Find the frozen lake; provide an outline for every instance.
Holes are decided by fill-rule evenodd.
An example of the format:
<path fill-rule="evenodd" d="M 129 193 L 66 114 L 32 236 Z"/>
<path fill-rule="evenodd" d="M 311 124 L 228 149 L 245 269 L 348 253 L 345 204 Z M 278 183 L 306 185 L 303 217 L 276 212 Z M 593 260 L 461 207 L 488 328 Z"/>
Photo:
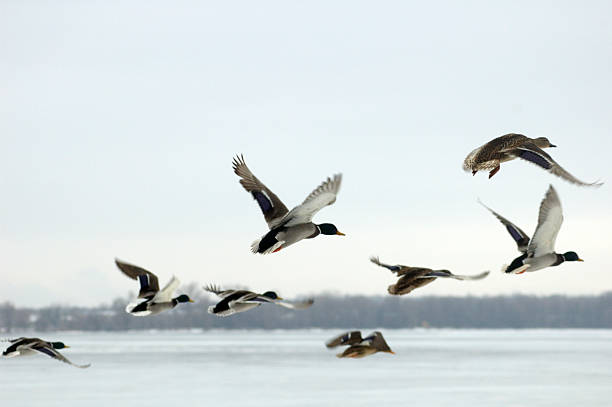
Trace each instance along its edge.
<path fill-rule="evenodd" d="M 105 406 L 250 406 L 384 406 L 393 405 L 452 406 L 610 406 L 612 402 L 612 330 L 431 330 L 381 330 L 396 355 L 380 353 L 361 360 L 339 359 L 323 344 L 342 330 L 257 331 L 219 331 L 193 332 L 177 331 L 106 333 L 51 333 L 36 335 L 52 341 L 60 340 L 71 346 L 64 354 L 75 363 L 93 363 L 89 369 L 78 369 L 43 356 L 0 360 L 0 406 Z"/>

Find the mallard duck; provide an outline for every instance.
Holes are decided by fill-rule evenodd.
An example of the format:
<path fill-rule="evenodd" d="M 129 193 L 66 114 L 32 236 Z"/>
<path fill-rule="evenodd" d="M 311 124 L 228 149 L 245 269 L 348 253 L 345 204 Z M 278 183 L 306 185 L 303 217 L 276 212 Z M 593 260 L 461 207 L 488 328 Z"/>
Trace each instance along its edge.
<path fill-rule="evenodd" d="M 365 338 L 362 338 L 360 331 L 350 331 L 342 334 L 328 341 L 325 345 L 329 348 L 334 348 L 338 346 L 349 346 L 345 351 L 336 355 L 337 357 L 342 358 L 348 357 L 351 358 L 360 358 L 379 352 L 384 352 L 394 354 L 386 342 L 381 332 L 375 331 Z"/>
<path fill-rule="evenodd" d="M 563 221 L 562 207 L 556 191 L 551 184 L 540 206 L 538 223 L 532 239 L 518 227 L 508 220 L 480 202 L 486 208 L 503 224 L 517 245 L 519 251 L 522 255 L 513 260 L 511 264 L 502 268 L 505 273 L 521 274 L 527 271 L 534 271 L 553 266 L 557 266 L 566 261 L 584 261 L 573 251 L 569 251 L 563 254 L 554 253 L 554 247 L 557 236 Z"/>
<path fill-rule="evenodd" d="M 312 222 L 313 216 L 324 207 L 334 203 L 341 184 L 342 174 L 337 174 L 325 181 L 308 196 L 301 205 L 294 207 L 290 212 L 282 201 L 257 178 L 246 165 L 243 156 L 236 156 L 233 161 L 233 170 L 240 178 L 241 185 L 250 193 L 257 202 L 264 216 L 270 230 L 267 234 L 254 242 L 251 246 L 253 253 L 266 254 L 276 252 L 304 239 L 314 238 L 320 234 L 329 235 L 338 235 L 345 236 L 331 223 L 316 224 Z"/>
<path fill-rule="evenodd" d="M 44 354 L 57 360 L 79 368 L 86 368 L 90 367 L 90 364 L 82 365 L 75 364 L 73 363 L 59 352 L 58 349 L 70 348 L 62 342 L 48 342 L 38 338 L 32 338 L 20 337 L 20 338 L 9 340 L 11 344 L 2 354 L 2 356 L 8 358 L 37 354 Z"/>
<path fill-rule="evenodd" d="M 432 282 L 438 277 L 445 278 L 451 278 L 459 280 L 478 280 L 486 277 L 489 273 L 489 270 L 476 275 L 456 275 L 447 270 L 433 270 L 428 268 L 418 267 L 414 267 L 399 265 L 388 265 L 380 262 L 378 257 L 371 257 L 370 261 L 377 265 L 388 269 L 397 274 L 400 278 L 396 283 L 389 286 L 387 291 L 392 295 L 402 295 L 407 294 L 415 289 L 426 285 Z"/>
<path fill-rule="evenodd" d="M 549 154 L 541 149 L 555 146 L 545 137 L 541 137 L 533 139 L 520 134 L 510 133 L 494 139 L 474 150 L 465 158 L 463 165 L 464 171 L 472 171 L 473 175 L 482 170 L 491 170 L 489 173 L 489 178 L 493 177 L 500 169 L 500 163 L 519 158 L 535 164 L 555 175 L 560 177 L 572 183 L 583 186 L 599 186 L 603 184 L 599 182 L 586 183 L 576 178 L 555 162 Z"/>
<path fill-rule="evenodd" d="M 175 308 L 179 303 L 195 302 L 184 293 L 175 298 L 171 298 L 180 284 L 179 279 L 174 276 L 171 279 L 162 290 L 160 290 L 157 276 L 149 271 L 134 265 L 115 259 L 116 266 L 127 276 L 132 279 L 140 281 L 140 291 L 137 298 L 146 300 L 139 303 L 131 303 L 127 305 L 126 312 L 136 316 L 145 316 L 158 314 L 164 311 Z"/>
<path fill-rule="evenodd" d="M 220 302 L 213 306 L 209 306 L 208 313 L 222 317 L 226 317 L 238 313 L 247 311 L 266 303 L 270 303 L 291 309 L 304 309 L 309 307 L 314 303 L 314 299 L 309 299 L 303 302 L 286 302 L 273 291 L 268 291 L 260 294 L 245 290 L 223 290 L 213 285 L 209 285 L 203 288 L 209 292 L 213 293 L 222 298 Z"/>

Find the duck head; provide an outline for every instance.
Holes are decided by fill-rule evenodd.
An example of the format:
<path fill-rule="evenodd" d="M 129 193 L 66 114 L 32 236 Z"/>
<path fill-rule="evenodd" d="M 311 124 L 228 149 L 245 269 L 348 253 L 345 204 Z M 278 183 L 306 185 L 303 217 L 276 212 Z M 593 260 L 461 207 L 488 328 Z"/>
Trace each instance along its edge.
<path fill-rule="evenodd" d="M 276 292 L 272 291 L 268 291 L 264 293 L 263 292 L 262 296 L 269 298 L 273 300 L 282 300 L 282 298 L 278 296 Z"/>
<path fill-rule="evenodd" d="M 576 252 L 570 251 L 568 252 L 567 252 L 562 255 L 565 261 L 578 261 L 582 262 L 585 260 L 580 259 Z"/>
<path fill-rule="evenodd" d="M 177 302 L 175 303 L 184 303 L 188 302 L 192 303 L 194 302 L 188 295 L 184 294 L 183 294 L 173 299 Z"/>
<path fill-rule="evenodd" d="M 554 145 L 545 137 L 540 137 L 533 140 L 536 145 L 537 146 L 541 148 L 556 147 L 556 145 Z"/>
<path fill-rule="evenodd" d="M 318 225 L 317 226 L 322 234 L 327 235 L 336 235 L 345 236 L 345 234 L 338 231 L 338 230 L 335 225 L 327 223 L 323 223 Z"/>
<path fill-rule="evenodd" d="M 55 349 L 63 349 L 68 348 L 70 347 L 66 345 L 62 342 L 51 342 L 52 347 Z"/>

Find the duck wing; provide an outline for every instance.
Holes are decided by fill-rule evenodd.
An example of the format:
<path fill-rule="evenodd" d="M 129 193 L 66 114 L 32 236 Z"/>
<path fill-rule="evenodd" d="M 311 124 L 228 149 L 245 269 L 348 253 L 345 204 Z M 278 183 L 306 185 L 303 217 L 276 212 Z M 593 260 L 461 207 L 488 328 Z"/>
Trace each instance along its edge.
<path fill-rule="evenodd" d="M 379 351 L 384 351 L 393 353 L 384 338 L 381 332 L 375 331 L 369 335 L 362 341 L 361 345 L 365 345 L 370 346 L 374 348 Z"/>
<path fill-rule="evenodd" d="M 31 349 L 47 355 L 57 360 L 71 365 L 80 368 L 88 368 L 92 364 L 81 365 L 75 364 L 52 347 L 52 345 L 48 343 L 44 343 L 42 344 L 37 344 L 31 347 Z"/>
<path fill-rule="evenodd" d="M 535 164 L 555 175 L 571 183 L 582 186 L 602 186 L 601 182 L 586 183 L 578 179 L 561 167 L 551 156 L 531 142 L 527 142 L 510 152 L 517 157 Z"/>
<path fill-rule="evenodd" d="M 114 259 L 117 266 L 125 275 L 134 280 L 138 280 L 141 286 L 138 298 L 153 298 L 159 290 L 159 285 L 157 276 L 151 272 L 140 267 Z"/>
<path fill-rule="evenodd" d="M 209 285 L 203 287 L 205 291 L 210 292 L 215 294 L 221 298 L 226 298 L 226 297 L 231 295 L 236 292 L 238 291 L 236 290 L 221 290 L 221 288 L 220 287 L 213 284 L 209 284 Z"/>
<path fill-rule="evenodd" d="M 308 308 L 313 305 L 314 301 L 315 300 L 311 298 L 304 301 L 295 302 L 281 301 L 274 301 L 274 304 L 287 308 L 297 310 L 305 309 Z"/>
<path fill-rule="evenodd" d="M 390 265 L 382 263 L 377 256 L 373 256 L 369 258 L 371 262 L 377 265 L 388 269 L 393 272 L 397 273 L 401 270 L 402 266 L 400 265 Z"/>
<path fill-rule="evenodd" d="M 492 213 L 506 228 L 508 232 L 517 244 L 517 247 L 520 252 L 525 253 L 529 244 L 530 239 L 528 235 L 517 226 L 487 206 L 479 200 L 477 201 Z"/>
<path fill-rule="evenodd" d="M 347 345 L 352 345 L 357 344 L 362 342 L 362 337 L 360 331 L 349 331 L 351 332 L 346 332 L 326 342 L 326 348 L 333 348 L 338 346 Z"/>
<path fill-rule="evenodd" d="M 529 257 L 538 257 L 547 254 L 553 253 L 556 239 L 563 221 L 562 207 L 557 192 L 551 184 L 544 198 L 541 203 L 539 212 L 538 223 L 532 239 L 529 244 L 527 252 Z"/>
<path fill-rule="evenodd" d="M 163 289 L 157 292 L 157 294 L 152 298 L 152 302 L 158 303 L 167 302 L 171 301 L 175 291 L 180 286 L 180 280 L 175 276 L 173 276 Z"/>
<path fill-rule="evenodd" d="M 341 185 L 342 178 L 342 174 L 337 174 L 332 177 L 334 178 L 329 178 L 311 192 L 301 205 L 294 207 L 285 217 L 286 221 L 284 225 L 289 226 L 311 222 L 314 215 L 319 211 L 326 206 L 332 205 L 335 201 Z"/>
<path fill-rule="evenodd" d="M 378 257 L 371 257 L 370 260 L 371 262 L 380 266 L 386 268 L 395 273 L 399 276 L 407 276 L 408 279 L 423 277 L 432 270 L 428 268 L 418 267 L 414 267 L 402 265 L 391 265 L 385 264 L 380 262 Z"/>
<path fill-rule="evenodd" d="M 235 302 L 244 303 L 259 303 L 257 304 L 266 303 L 273 303 L 276 301 L 272 299 L 267 297 L 260 294 L 255 293 L 246 291 L 241 297 L 236 300 L 235 301 Z"/>
<path fill-rule="evenodd" d="M 421 278 L 436 277 L 447 278 L 451 278 L 459 280 L 479 280 L 484 278 L 491 272 L 485 271 L 481 273 L 474 275 L 460 275 L 454 274 L 447 270 L 434 270 Z"/>
<path fill-rule="evenodd" d="M 247 166 L 242 155 L 240 157 L 236 156 L 232 162 L 234 173 L 241 178 L 240 182 L 246 191 L 251 193 L 253 197 L 257 202 L 270 229 L 278 225 L 288 212 L 287 208 L 280 199 L 257 178 L 250 170 Z"/>

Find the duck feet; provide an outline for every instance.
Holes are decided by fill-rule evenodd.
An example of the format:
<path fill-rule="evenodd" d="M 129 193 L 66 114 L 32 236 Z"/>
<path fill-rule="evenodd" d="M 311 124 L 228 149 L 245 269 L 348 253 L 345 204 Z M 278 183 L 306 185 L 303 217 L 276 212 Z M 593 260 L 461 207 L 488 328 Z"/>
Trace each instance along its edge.
<path fill-rule="evenodd" d="M 498 166 L 494 168 L 494 169 L 489 172 L 489 179 L 493 177 L 500 169 L 500 165 L 498 165 Z"/>

